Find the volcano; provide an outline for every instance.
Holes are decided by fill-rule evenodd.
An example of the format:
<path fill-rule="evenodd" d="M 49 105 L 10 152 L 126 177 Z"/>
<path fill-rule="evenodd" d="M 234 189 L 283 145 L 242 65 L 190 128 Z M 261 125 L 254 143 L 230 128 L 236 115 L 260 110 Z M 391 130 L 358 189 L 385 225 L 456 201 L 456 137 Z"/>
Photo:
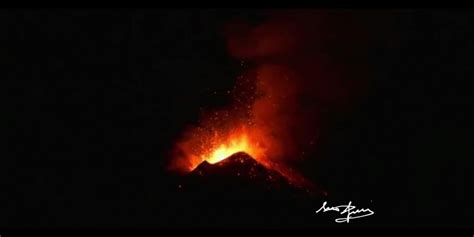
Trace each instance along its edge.
<path fill-rule="evenodd" d="M 240 200 L 244 199 L 251 200 L 272 198 L 270 199 L 282 199 L 295 198 L 309 196 L 311 191 L 294 184 L 288 179 L 277 171 L 267 168 L 245 152 L 238 152 L 212 165 L 205 160 L 186 176 L 179 188 L 183 191 L 191 193 L 205 198 L 206 196 L 215 198 L 216 196 L 222 199 Z"/>
<path fill-rule="evenodd" d="M 204 161 L 189 173 L 181 177 L 177 186 L 178 194 L 176 198 L 179 206 L 171 208 L 173 215 L 180 218 L 176 220 L 178 224 L 187 223 L 192 226 L 204 227 L 215 226 L 237 227 L 246 226 L 252 227 L 289 225 L 302 226 L 306 224 L 327 223 L 329 219 L 320 221 L 313 213 L 317 209 L 325 195 L 322 189 L 308 189 L 294 183 L 284 175 L 277 171 L 268 167 L 244 152 L 237 152 L 213 164 Z"/>

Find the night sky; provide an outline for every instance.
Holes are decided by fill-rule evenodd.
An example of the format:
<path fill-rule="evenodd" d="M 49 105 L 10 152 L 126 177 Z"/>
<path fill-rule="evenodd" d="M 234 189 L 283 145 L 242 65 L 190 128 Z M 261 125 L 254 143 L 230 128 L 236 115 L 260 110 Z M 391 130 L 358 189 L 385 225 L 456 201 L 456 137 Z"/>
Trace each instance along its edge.
<path fill-rule="evenodd" d="M 244 19 L 256 24 L 266 19 L 262 10 L 2 10 L 0 18 L 2 32 L 1 61 L 5 66 L 2 77 L 4 82 L 3 129 L 7 139 L 6 154 L 2 156 L 0 228 L 47 227 L 182 227 L 193 226 L 192 216 L 201 216 L 193 209 L 177 212 L 185 199 L 174 192 L 174 174 L 167 170 L 171 149 L 187 127 L 197 123 L 201 109 L 219 109 L 229 105 L 230 99 L 226 92 L 233 88 L 237 76 L 243 71 L 241 61 L 228 55 L 223 27 L 233 19 Z M 366 53 L 371 68 L 367 92 L 348 111 L 328 117 L 323 140 L 302 171 L 305 175 L 328 189 L 335 200 L 360 200 L 371 205 L 377 214 L 362 220 L 366 226 L 414 226 L 445 227 L 472 226 L 474 209 L 471 202 L 473 185 L 472 126 L 472 87 L 474 40 L 474 11 L 392 10 L 372 13 L 367 25 L 373 36 L 372 43 Z M 255 220 L 250 226 L 294 226 L 317 227 L 322 225 L 311 219 L 287 221 L 305 210 L 291 210 L 293 203 L 279 203 L 288 206 L 288 216 L 263 219 L 253 216 L 245 220 Z M 205 216 L 200 219 L 201 226 L 215 226 L 210 221 Z M 237 219 L 229 226 L 246 226 Z"/>

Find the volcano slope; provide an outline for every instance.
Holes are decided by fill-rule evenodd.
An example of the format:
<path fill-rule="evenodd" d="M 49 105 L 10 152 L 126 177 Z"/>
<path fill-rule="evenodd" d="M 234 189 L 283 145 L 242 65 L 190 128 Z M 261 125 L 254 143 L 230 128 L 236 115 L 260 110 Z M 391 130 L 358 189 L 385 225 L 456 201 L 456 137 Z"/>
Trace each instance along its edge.
<path fill-rule="evenodd" d="M 181 203 L 174 214 L 177 216 L 176 225 L 213 227 L 218 226 L 241 227 L 239 226 L 259 227 L 266 226 L 270 227 L 289 226 L 314 226 L 316 216 L 314 213 L 320 206 L 325 197 L 322 190 L 309 190 L 294 184 L 277 171 L 268 168 L 244 152 L 239 152 L 215 164 L 211 164 L 205 161 L 198 166 L 194 170 L 183 177 L 176 186 L 178 202 Z M 326 218 L 323 223 L 331 223 L 330 219 Z"/>

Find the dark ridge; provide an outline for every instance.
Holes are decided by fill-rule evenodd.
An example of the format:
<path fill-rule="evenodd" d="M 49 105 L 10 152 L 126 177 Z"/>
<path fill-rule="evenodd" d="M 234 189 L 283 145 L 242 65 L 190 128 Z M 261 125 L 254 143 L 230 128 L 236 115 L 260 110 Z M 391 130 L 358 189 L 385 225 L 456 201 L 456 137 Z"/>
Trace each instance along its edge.
<path fill-rule="evenodd" d="M 239 199 L 263 199 L 267 198 L 278 199 L 296 198 L 308 195 L 306 191 L 291 184 L 285 177 L 275 170 L 269 169 L 260 163 L 245 152 L 238 152 L 223 160 L 214 164 L 211 164 L 205 161 L 198 166 L 190 173 L 185 177 L 180 187 L 183 191 L 195 193 L 196 191 L 202 197 L 218 194 L 222 198 L 227 198 L 232 200 Z"/>
<path fill-rule="evenodd" d="M 244 152 L 238 152 L 221 161 L 214 164 L 203 162 L 190 173 L 182 178 L 176 186 L 177 194 L 176 198 L 181 204 L 173 209 L 174 215 L 183 216 L 190 219 L 183 220 L 198 226 L 209 226 L 208 223 L 213 223 L 217 225 L 235 227 L 236 223 L 240 223 L 246 226 L 253 226 L 257 223 L 273 223 L 268 226 L 279 226 L 290 222 L 296 225 L 304 225 L 309 223 L 330 223 L 334 221 L 326 218 L 321 220 L 313 213 L 321 204 L 324 197 L 311 195 L 305 190 L 291 184 L 285 177 L 275 170 L 269 169 Z M 189 214 L 188 210 L 193 210 L 193 214 Z"/>

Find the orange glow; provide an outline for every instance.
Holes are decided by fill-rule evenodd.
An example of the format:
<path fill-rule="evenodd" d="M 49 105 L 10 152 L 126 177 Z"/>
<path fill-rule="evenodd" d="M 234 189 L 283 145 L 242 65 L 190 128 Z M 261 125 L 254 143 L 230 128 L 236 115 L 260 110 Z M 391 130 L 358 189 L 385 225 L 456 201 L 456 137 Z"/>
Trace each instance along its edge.
<path fill-rule="evenodd" d="M 212 128 L 205 129 L 201 128 L 195 129 L 190 132 L 190 138 L 182 142 L 178 145 L 184 153 L 180 158 L 175 160 L 176 168 L 189 172 L 195 168 L 204 161 L 213 164 L 223 160 L 228 157 L 238 152 L 245 152 L 264 165 L 264 146 L 253 137 L 246 126 L 241 125 L 229 130 L 223 129 L 215 130 Z"/>
<path fill-rule="evenodd" d="M 268 154 L 270 150 L 274 149 L 275 143 L 274 139 L 265 139 L 267 133 L 260 128 L 250 124 L 227 121 L 224 125 L 212 123 L 206 123 L 187 132 L 183 140 L 177 144 L 179 152 L 173 160 L 172 169 L 184 172 L 190 172 L 195 169 L 198 165 L 205 161 L 211 164 L 217 163 L 225 159 L 238 152 L 244 152 L 248 154 L 258 162 L 268 168 L 278 172 L 284 176 L 291 182 L 295 184 L 302 185 L 307 182 L 303 177 L 284 166 L 269 159 Z"/>
<path fill-rule="evenodd" d="M 212 164 L 216 163 L 223 160 L 228 157 L 235 153 L 242 151 L 247 153 L 252 156 L 252 149 L 251 145 L 250 145 L 246 134 L 240 134 L 237 138 L 233 138 L 225 143 L 223 143 L 214 150 L 210 154 L 202 156 L 205 158 L 202 158 Z"/>
<path fill-rule="evenodd" d="M 304 140 L 298 137 L 302 128 L 295 125 L 305 124 L 304 129 L 312 124 L 296 118 L 298 114 L 294 109 L 297 102 L 296 97 L 297 86 L 292 84 L 290 78 L 295 76 L 288 68 L 274 65 L 266 65 L 259 68 L 253 77 L 239 77 L 238 82 L 241 87 L 235 87 L 236 99 L 234 104 L 227 109 L 203 114 L 197 126 L 187 128 L 180 140 L 176 143 L 175 152 L 170 168 L 184 173 L 192 171 L 204 161 L 212 164 L 217 163 L 238 152 L 245 152 L 267 168 L 277 171 L 294 183 L 305 183 L 304 179 L 289 167 L 287 161 L 300 158 L 298 151 L 306 151 L 297 149 L 298 141 Z"/>

